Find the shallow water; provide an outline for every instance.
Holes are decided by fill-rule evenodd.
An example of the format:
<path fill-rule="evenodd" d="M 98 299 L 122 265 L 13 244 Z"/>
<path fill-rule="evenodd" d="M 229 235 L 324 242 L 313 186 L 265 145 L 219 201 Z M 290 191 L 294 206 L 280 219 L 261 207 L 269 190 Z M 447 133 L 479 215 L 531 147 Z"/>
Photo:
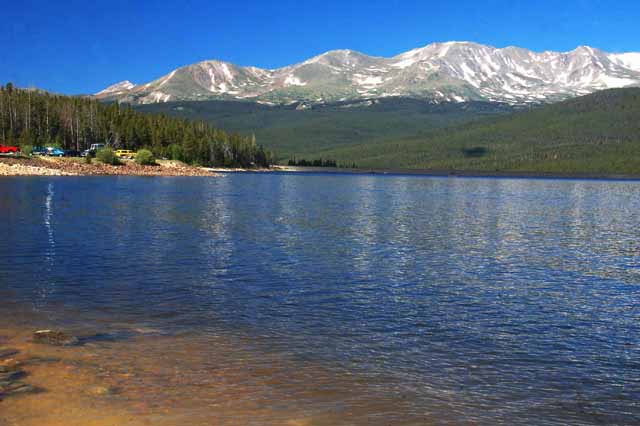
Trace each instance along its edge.
<path fill-rule="evenodd" d="M 472 424 L 476 425 L 640 424 L 640 182 L 337 175 L 243 174 L 214 178 L 152 178 L 120 177 L 7 178 L 0 181 L 0 260 L 0 313 L 7 319 L 0 336 L 25 354 L 54 351 L 61 361 L 29 368 L 30 379 L 48 392 L 0 401 L 0 425 L 3 411 L 9 425 L 73 424 L 73 418 L 93 416 L 94 424 Z M 51 349 L 29 344 L 29 331 L 59 326 L 84 338 L 79 348 Z M 98 382 L 116 388 L 118 393 L 100 398 L 86 392 Z M 60 399 L 64 392 L 80 396 Z"/>

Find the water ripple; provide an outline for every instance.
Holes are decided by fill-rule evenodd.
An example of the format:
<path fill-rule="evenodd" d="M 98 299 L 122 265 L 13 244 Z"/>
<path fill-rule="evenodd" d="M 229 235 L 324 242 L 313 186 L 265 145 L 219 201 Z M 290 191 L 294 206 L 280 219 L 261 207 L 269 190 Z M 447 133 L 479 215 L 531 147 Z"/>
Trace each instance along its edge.
<path fill-rule="evenodd" d="M 321 363 L 347 375 L 364 378 L 370 389 L 383 389 L 390 395 L 402 395 L 404 403 L 391 406 L 354 399 L 375 419 L 439 418 L 443 424 L 640 424 L 640 204 L 640 184 L 633 182 L 507 179 L 459 179 L 386 176 L 251 174 L 214 179 L 66 178 L 7 179 L 1 187 L 0 258 L 6 261 L 0 269 L 0 292 L 13 298 L 3 309 L 21 302 L 63 324 L 104 324 L 115 320 L 174 333 L 222 334 L 254 342 L 264 350 Z M 297 380 L 282 372 L 277 381 Z M 330 376 L 309 379 L 331 382 Z"/>

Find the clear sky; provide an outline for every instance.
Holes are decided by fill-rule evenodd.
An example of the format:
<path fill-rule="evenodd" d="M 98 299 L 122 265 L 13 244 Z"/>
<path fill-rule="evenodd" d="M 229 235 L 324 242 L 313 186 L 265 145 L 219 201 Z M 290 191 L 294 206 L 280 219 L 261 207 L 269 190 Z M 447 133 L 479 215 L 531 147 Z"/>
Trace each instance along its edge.
<path fill-rule="evenodd" d="M 220 59 L 238 64 L 274 68 L 298 62 L 331 49 L 351 48 L 370 55 L 390 56 L 437 41 L 473 41 L 500 47 L 514 45 L 535 50 L 571 50 L 580 45 L 588 45 L 612 52 L 640 51 L 640 0 L 451 0 L 447 1 L 357 0 L 205 1 L 81 0 L 77 1 L 23 0 L 2 2 L 0 9 L 0 82 L 12 81 L 19 86 L 32 86 L 67 94 L 93 93 L 125 78 L 139 84 L 157 78 L 180 66 L 207 59 Z"/>

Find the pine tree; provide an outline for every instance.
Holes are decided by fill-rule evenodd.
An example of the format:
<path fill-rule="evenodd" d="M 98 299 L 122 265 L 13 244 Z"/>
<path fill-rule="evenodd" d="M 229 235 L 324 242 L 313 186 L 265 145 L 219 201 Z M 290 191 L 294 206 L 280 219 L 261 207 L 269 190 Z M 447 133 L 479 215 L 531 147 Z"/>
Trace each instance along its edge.
<path fill-rule="evenodd" d="M 23 146 L 36 144 L 49 145 L 54 144 L 64 149 L 87 149 L 92 143 L 104 143 L 116 149 L 123 148 L 136 150 L 147 146 L 157 155 L 204 165 L 247 166 L 254 164 L 270 164 L 272 156 L 257 144 L 255 136 L 229 135 L 223 131 L 212 127 L 201 121 L 194 122 L 160 115 L 149 115 L 137 112 L 130 106 L 125 106 L 114 103 L 106 105 L 90 99 L 66 97 L 21 90 L 9 83 L 0 89 L 0 141 L 6 144 L 17 142 Z"/>

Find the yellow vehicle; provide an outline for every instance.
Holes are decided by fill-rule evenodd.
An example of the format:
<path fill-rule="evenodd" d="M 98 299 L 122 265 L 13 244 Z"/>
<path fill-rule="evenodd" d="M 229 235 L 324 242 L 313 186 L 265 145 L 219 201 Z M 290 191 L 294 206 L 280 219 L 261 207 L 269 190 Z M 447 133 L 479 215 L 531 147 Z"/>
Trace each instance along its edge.
<path fill-rule="evenodd" d="M 124 150 L 120 149 L 122 150 L 117 150 L 115 154 L 116 154 L 117 157 L 125 159 L 130 159 L 134 158 L 136 154 L 134 151 L 130 150 Z"/>

